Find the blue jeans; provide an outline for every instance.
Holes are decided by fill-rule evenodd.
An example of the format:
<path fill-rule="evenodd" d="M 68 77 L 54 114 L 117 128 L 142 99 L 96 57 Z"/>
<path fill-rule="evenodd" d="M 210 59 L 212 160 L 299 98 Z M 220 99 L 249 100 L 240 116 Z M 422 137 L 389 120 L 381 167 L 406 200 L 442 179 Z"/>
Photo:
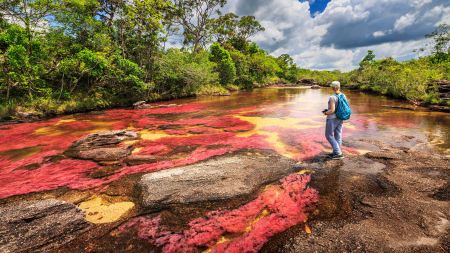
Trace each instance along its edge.
<path fill-rule="evenodd" d="M 341 148 L 342 142 L 342 131 L 343 121 L 339 119 L 335 118 L 333 119 L 327 119 L 326 122 L 326 126 L 325 135 L 328 141 L 331 145 L 333 149 L 333 153 L 336 154 L 342 154 Z"/>

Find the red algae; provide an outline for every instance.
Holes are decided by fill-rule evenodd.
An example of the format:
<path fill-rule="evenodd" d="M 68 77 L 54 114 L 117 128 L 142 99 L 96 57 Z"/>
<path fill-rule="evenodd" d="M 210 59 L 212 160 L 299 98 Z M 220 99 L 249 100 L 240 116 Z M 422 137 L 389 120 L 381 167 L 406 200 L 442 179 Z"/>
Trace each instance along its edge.
<path fill-rule="evenodd" d="M 0 194 L 0 198 L 3 198 L 19 194 L 44 191 L 53 189 L 64 186 L 73 188 L 77 188 L 77 184 L 90 172 L 98 166 L 94 162 L 88 161 L 71 160 L 67 159 L 52 163 L 46 163 L 34 170 L 30 171 L 23 169 L 9 170 L 9 166 L 5 169 L 10 173 L 2 173 L 0 175 L 0 182 L 2 182 Z M 2 167 L 2 171 L 6 168 L 1 165 L 3 165 L 5 160 L 0 160 L 0 165 Z"/>
<path fill-rule="evenodd" d="M 163 253 L 187 252 L 197 252 L 207 247 L 213 252 L 229 252 L 233 253 L 244 252 L 256 252 L 274 235 L 284 231 L 297 224 L 306 221 L 309 213 L 313 211 L 318 199 L 317 191 L 307 186 L 311 176 L 294 174 L 280 180 L 281 185 L 273 185 L 267 188 L 254 200 L 234 210 L 218 210 L 207 213 L 204 217 L 195 219 L 189 222 L 188 229 L 181 232 L 170 232 L 161 224 L 161 217 L 150 218 L 140 217 L 134 219 L 118 228 L 121 233 L 125 233 L 131 228 L 137 228 L 138 235 L 141 239 L 148 240 L 157 247 L 161 247 Z"/>
<path fill-rule="evenodd" d="M 212 116 L 167 120 L 156 118 L 156 114 L 174 114 L 198 112 L 205 108 L 205 104 L 193 103 L 174 107 L 136 110 L 120 109 L 110 110 L 98 115 L 86 115 L 82 119 L 77 116 L 69 118 L 53 119 L 45 122 L 17 124 L 9 126 L 0 130 L 3 135 L 8 137 L 0 146 L 0 152 L 17 149 L 23 149 L 39 146 L 40 152 L 25 157 L 18 161 L 13 161 L 0 154 L 0 183 L 0 198 L 43 190 L 51 190 L 63 186 L 75 189 L 87 189 L 101 186 L 117 180 L 124 176 L 135 173 L 155 171 L 195 163 L 216 156 L 244 149 L 269 149 L 273 148 L 274 143 L 267 141 L 268 136 L 264 133 L 257 132 L 240 137 L 239 133 L 251 131 L 256 128 L 254 124 L 235 116 L 241 113 L 236 109 L 231 110 L 234 114 L 226 114 L 226 110 L 219 116 Z M 66 159 L 58 163 L 45 162 L 47 156 L 60 156 L 75 141 L 91 132 L 122 129 L 132 129 L 139 131 L 146 129 L 151 135 L 150 139 L 144 137 L 134 144 L 136 149 L 133 153 L 139 155 L 154 155 L 158 157 L 158 162 L 133 166 L 124 166 L 111 175 L 94 179 L 89 176 L 89 172 L 103 167 L 89 161 L 68 160 L 75 170 L 65 167 Z M 324 142 L 310 141 L 321 139 L 321 130 L 312 124 L 311 129 L 296 130 L 288 126 L 278 127 L 274 126 L 264 130 L 277 133 L 288 146 L 289 152 L 298 154 L 295 159 L 304 159 L 322 153 Z M 179 147 L 183 148 L 188 146 L 196 147 L 179 155 L 174 153 Z M 41 178 L 51 171 L 49 178 L 59 178 L 51 182 Z M 11 181 L 14 179 L 16 185 L 30 185 L 28 186 L 11 188 Z M 247 107 L 242 110 L 243 114 L 255 109 Z M 35 170 L 28 170 L 26 166 L 33 166 Z M 17 176 L 26 173 L 26 177 Z"/>
<path fill-rule="evenodd" d="M 275 106 L 258 102 L 258 106 L 233 105 L 229 108 L 210 103 L 191 102 L 177 106 L 139 110 L 123 109 L 108 110 L 101 113 L 69 116 L 40 122 L 6 125 L 0 129 L 1 140 L 0 145 L 0 198 L 34 192 L 38 189 L 52 190 L 61 187 L 83 190 L 102 186 L 134 173 L 149 172 L 191 164 L 216 156 L 233 152 L 243 149 L 271 149 L 297 160 L 304 160 L 320 154 L 328 145 L 323 135 L 323 119 L 303 108 L 299 117 L 291 117 L 298 114 L 298 110 L 288 105 Z M 101 178 L 93 178 L 89 176 L 92 170 L 103 169 L 103 166 L 87 161 L 66 159 L 63 154 L 72 143 L 90 133 L 121 129 L 127 129 L 140 133 L 141 138 L 133 143 L 135 155 L 149 155 L 156 156 L 156 162 L 132 166 L 126 165 Z M 344 129 L 346 136 L 368 127 L 371 123 L 364 117 L 356 115 L 350 122 L 356 127 Z M 14 160 L 7 152 L 30 153 L 20 156 L 20 160 Z M 40 179 L 50 172 L 49 178 L 61 178 L 53 182 Z M 29 185 L 11 189 L 11 181 L 18 185 Z M 65 166 L 68 160 L 73 166 L 75 171 Z M 305 120 L 297 120 L 305 115 L 311 116 Z M 58 163 L 48 157 L 58 156 Z M 353 149 L 343 148 L 348 152 L 355 153 Z M 280 115 L 288 118 L 277 118 L 273 116 Z M 270 117 L 267 121 L 264 116 Z M 245 115 L 253 117 L 241 117 Z"/>

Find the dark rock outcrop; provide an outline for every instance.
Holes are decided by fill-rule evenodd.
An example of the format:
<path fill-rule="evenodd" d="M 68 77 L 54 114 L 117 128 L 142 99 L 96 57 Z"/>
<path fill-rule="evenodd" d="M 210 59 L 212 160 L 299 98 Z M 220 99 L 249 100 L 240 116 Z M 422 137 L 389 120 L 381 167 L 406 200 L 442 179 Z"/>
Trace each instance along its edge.
<path fill-rule="evenodd" d="M 429 91 L 433 91 L 438 93 L 439 94 L 440 104 L 438 105 L 430 105 L 429 107 L 431 110 L 443 112 L 450 112 L 450 107 L 448 103 L 449 103 L 450 99 L 450 80 L 437 80 L 430 84 L 429 89 Z"/>
<path fill-rule="evenodd" d="M 130 155 L 132 150 L 132 145 L 121 144 L 124 140 L 133 140 L 139 138 L 136 132 L 121 130 L 123 131 L 113 131 L 91 134 L 75 142 L 65 153 L 68 156 L 79 159 L 93 160 L 98 162 L 109 161 L 118 161 L 123 159 Z"/>
<path fill-rule="evenodd" d="M 432 105 L 428 107 L 430 108 L 430 109 L 434 111 L 446 112 L 450 112 L 450 106 L 442 106 L 436 105 Z"/>
<path fill-rule="evenodd" d="M 48 200 L 24 202 L 11 204 L 4 207 L 0 207 L 0 252 L 47 252 L 55 250 L 60 246 L 72 240 L 80 234 L 84 232 L 90 227 L 89 223 L 85 221 L 83 211 L 72 204 L 53 199 Z"/>
<path fill-rule="evenodd" d="M 265 184 L 275 181 L 288 174 L 294 171 L 291 160 L 281 156 L 273 154 L 269 154 L 262 157 L 252 157 L 243 155 L 223 156 L 193 165 L 161 171 L 144 175 L 139 182 L 140 194 L 142 204 L 145 208 L 152 209 L 158 209 L 169 204 L 184 204 L 197 202 L 223 200 L 251 194 L 255 192 Z"/>

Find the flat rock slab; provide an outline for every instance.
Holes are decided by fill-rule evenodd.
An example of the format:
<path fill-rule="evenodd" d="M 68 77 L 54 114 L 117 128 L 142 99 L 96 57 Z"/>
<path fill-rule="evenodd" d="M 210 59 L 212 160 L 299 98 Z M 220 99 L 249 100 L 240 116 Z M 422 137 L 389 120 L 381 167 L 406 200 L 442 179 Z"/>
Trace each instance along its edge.
<path fill-rule="evenodd" d="M 386 166 L 385 165 L 381 163 L 362 156 L 357 156 L 350 160 L 344 160 L 343 165 L 340 169 L 344 171 L 346 171 L 361 174 L 376 174 L 381 173 Z"/>
<path fill-rule="evenodd" d="M 262 186 L 279 179 L 288 174 L 294 172 L 293 161 L 287 158 L 273 154 L 268 154 L 261 156 L 235 155 L 218 157 L 193 165 L 160 171 L 144 175 L 139 182 L 140 196 L 143 207 L 150 209 L 158 209 L 170 204 L 184 204 L 197 202 L 223 200 L 254 193 Z"/>
<path fill-rule="evenodd" d="M 0 252 L 49 252 L 70 241 L 90 227 L 89 223 L 85 221 L 83 211 L 72 204 L 53 199 L 38 201 L 30 201 L 12 204 L 4 207 L 0 207 Z"/>

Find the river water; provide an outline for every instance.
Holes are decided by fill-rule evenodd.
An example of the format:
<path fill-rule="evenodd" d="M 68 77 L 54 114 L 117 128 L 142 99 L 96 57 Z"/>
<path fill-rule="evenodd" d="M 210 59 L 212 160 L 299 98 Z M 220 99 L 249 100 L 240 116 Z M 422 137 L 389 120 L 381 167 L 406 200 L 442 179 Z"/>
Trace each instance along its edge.
<path fill-rule="evenodd" d="M 206 97 L 194 99 L 182 99 L 168 102 L 163 104 L 177 104 L 171 107 L 135 110 L 129 109 L 118 109 L 59 117 L 53 119 L 31 123 L 12 124 L 0 126 L 0 198 L 66 187 L 80 190 L 100 188 L 127 175 L 138 173 L 155 171 L 198 162 L 211 157 L 244 149 L 269 149 L 296 160 L 310 159 L 331 150 L 323 135 L 325 119 L 321 112 L 326 106 L 331 90 L 327 89 L 316 90 L 300 88 L 267 88 L 248 92 L 242 92 L 225 97 Z M 354 91 L 345 91 L 354 113 L 351 119 L 344 126 L 344 151 L 349 155 L 367 152 L 375 147 L 357 141 L 369 138 L 373 141 L 396 145 L 406 142 L 421 145 L 427 145 L 448 156 L 450 152 L 450 114 L 426 111 L 414 111 L 392 108 L 392 106 L 402 106 L 404 102 Z M 100 165 L 90 161 L 71 159 L 63 156 L 63 152 L 75 141 L 90 133 L 121 129 L 128 129 L 140 133 L 140 139 L 133 142 L 135 155 L 151 155 L 158 158 L 156 162 L 109 170 L 107 165 Z M 102 176 L 92 176 L 94 172 L 105 169 L 109 172 Z"/>
<path fill-rule="evenodd" d="M 252 157 L 274 152 L 300 162 L 321 157 L 331 150 L 324 136 L 325 117 L 320 113 L 327 105 L 330 89 L 315 90 L 304 88 L 268 88 L 236 93 L 231 96 L 182 99 L 155 104 L 153 109 L 117 109 L 65 116 L 37 122 L 0 125 L 0 203 L 20 203 L 26 200 L 37 200 L 54 198 L 75 204 L 85 212 L 85 220 L 95 224 L 109 224 L 114 227 L 120 222 L 124 222 L 118 229 L 111 232 L 107 226 L 87 232 L 78 243 L 87 251 L 106 252 L 119 248 L 128 249 L 135 247 L 144 251 L 181 252 L 195 252 L 208 249 L 212 252 L 241 252 L 245 249 L 257 251 L 273 236 L 293 226 L 307 221 L 309 207 L 317 203 L 320 192 L 306 186 L 310 179 L 307 170 L 292 174 L 271 185 L 265 186 L 252 201 L 233 199 L 222 203 L 236 201 L 231 210 L 208 208 L 208 203 L 201 203 L 201 207 L 184 205 L 148 215 L 140 215 L 140 208 L 135 208 L 140 198 L 134 190 L 141 174 L 197 163 L 213 157 L 236 152 Z M 416 150 L 429 149 L 450 156 L 450 114 L 420 110 L 415 111 L 395 108 L 406 106 L 404 102 L 354 91 L 344 91 L 353 109 L 352 119 L 344 123 L 344 138 L 343 149 L 346 157 L 391 147 L 403 147 Z M 148 161 L 132 164 L 122 160 L 118 163 L 100 162 L 70 158 L 65 151 L 76 141 L 92 133 L 124 129 L 138 133 L 139 138 L 119 144 L 132 147 L 131 157 L 152 157 Z M 177 228 L 174 232 L 165 226 L 172 223 Z M 97 236 L 90 236 L 90 232 L 102 234 L 102 240 Z M 305 231 L 311 233 L 310 229 L 305 223 Z M 180 227 L 187 230 L 179 232 Z"/>

